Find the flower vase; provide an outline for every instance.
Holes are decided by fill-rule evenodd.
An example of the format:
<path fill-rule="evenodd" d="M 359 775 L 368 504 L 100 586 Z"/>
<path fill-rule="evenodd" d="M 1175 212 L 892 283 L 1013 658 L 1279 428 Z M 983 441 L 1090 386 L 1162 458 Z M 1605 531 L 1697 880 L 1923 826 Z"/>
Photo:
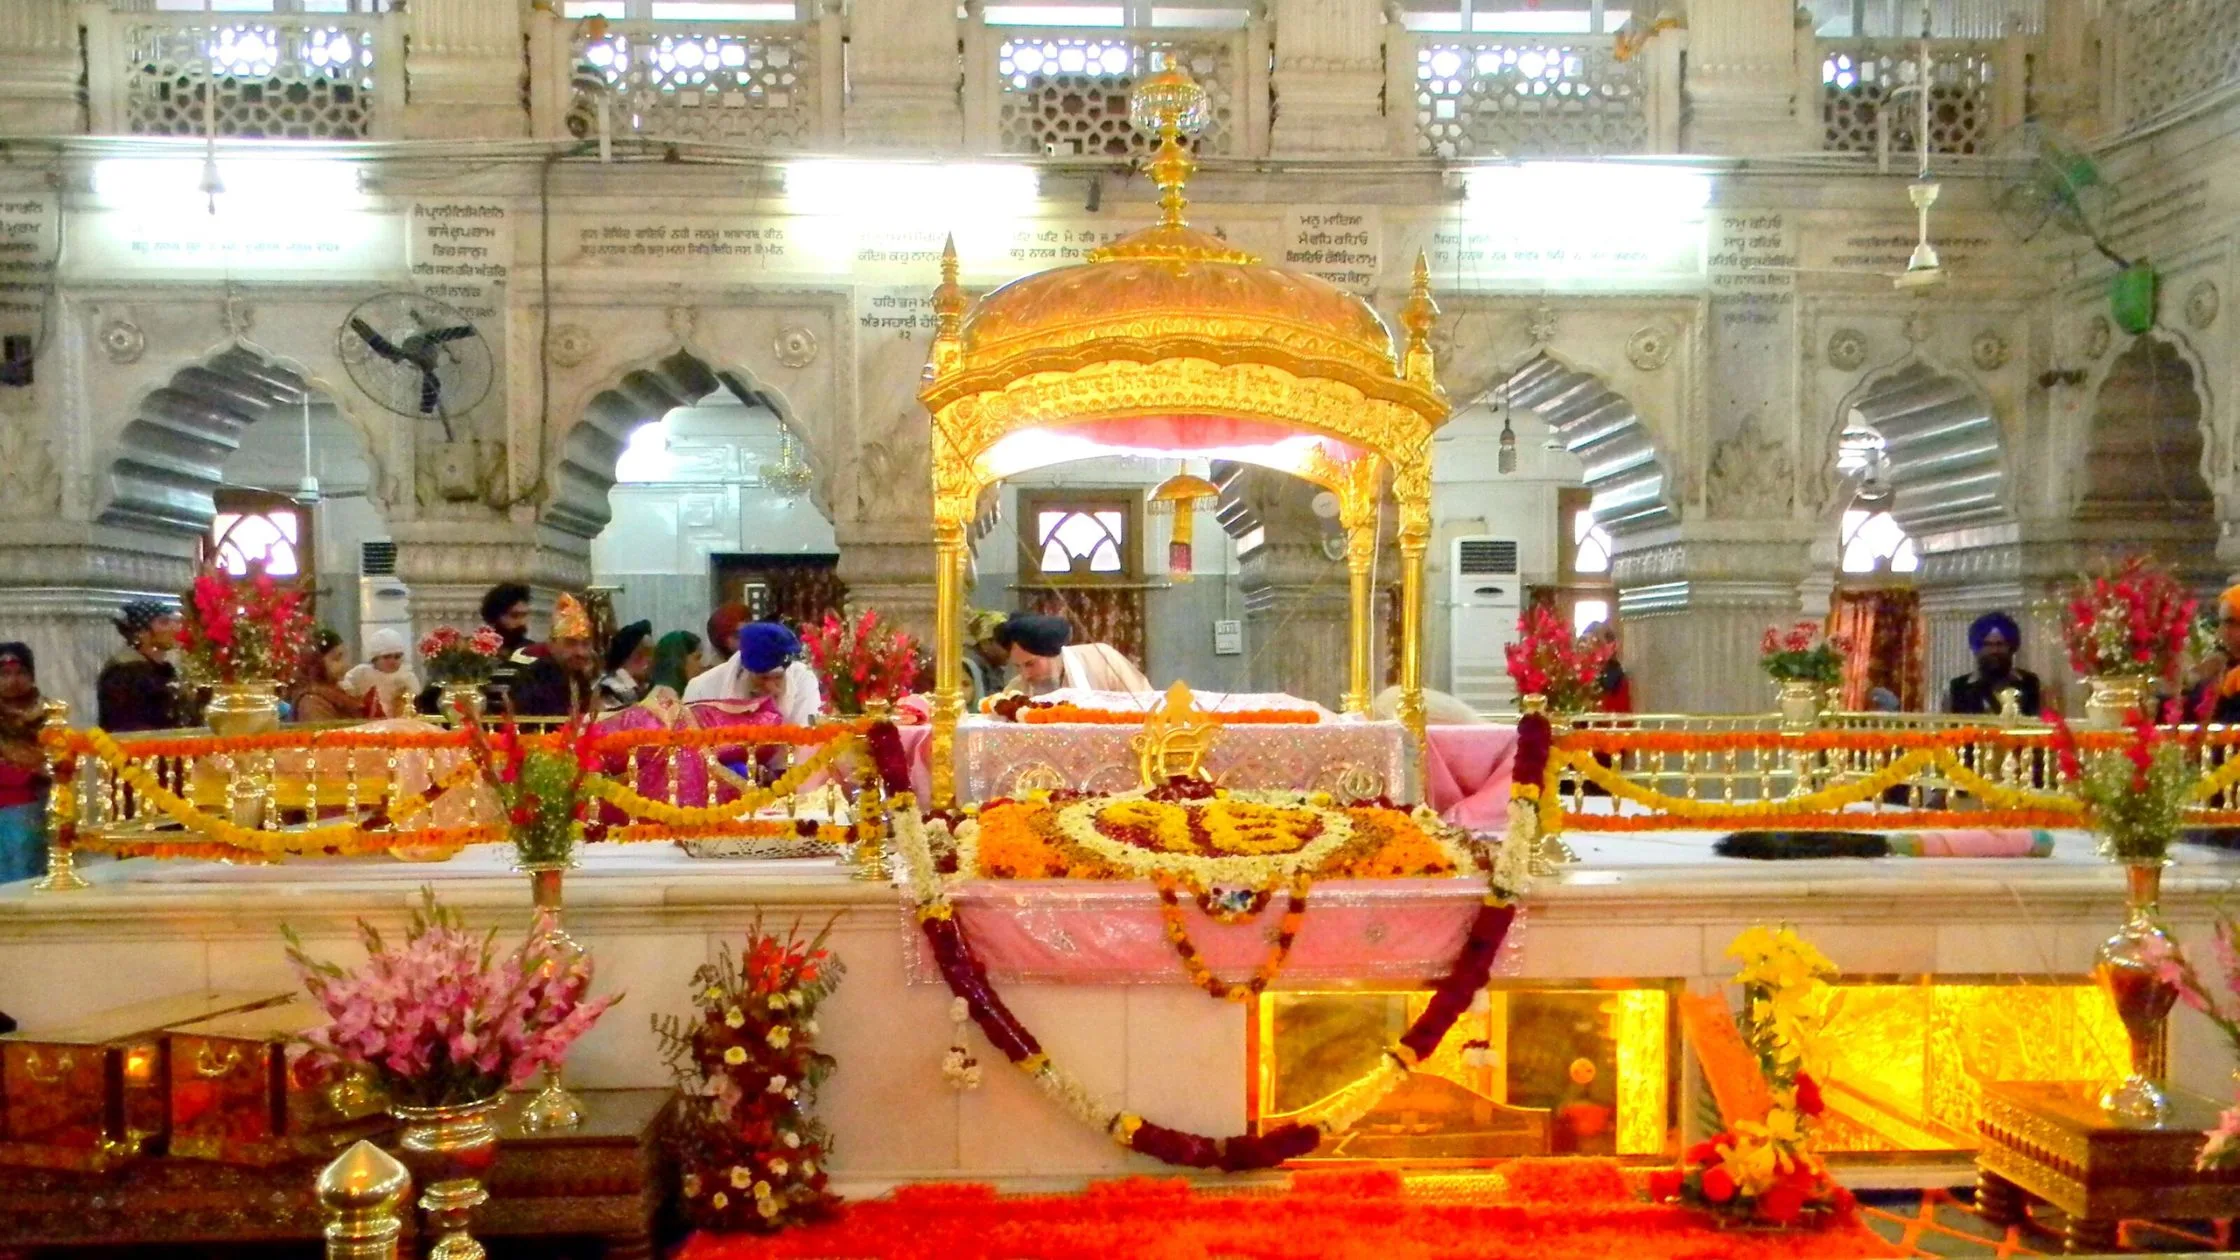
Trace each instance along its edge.
<path fill-rule="evenodd" d="M 2121 929 L 2098 948 L 2095 972 L 2127 1031 L 2132 1069 L 2125 1080 L 2101 1093 L 2100 1106 L 2115 1117 L 2145 1126 L 2161 1126 L 2169 1117 L 2169 1105 L 2160 1081 L 2164 1065 L 2164 1024 L 2178 994 L 2159 972 L 2157 962 L 2172 955 L 2175 946 L 2159 923 L 2158 904 L 2162 868 L 2160 862 L 2134 862 L 2126 865 L 2128 915 Z"/>
<path fill-rule="evenodd" d="M 2137 676 L 2094 676 L 2086 679 L 2089 692 L 2085 707 L 2087 728 L 2109 730 L 2120 729 L 2130 714 L 2145 707 L 2149 699 L 2149 679 Z"/>
<path fill-rule="evenodd" d="M 479 1179 L 495 1163 L 498 1132 L 493 1117 L 504 1100 L 502 1095 L 456 1105 L 419 1107 L 392 1104 L 390 1111 L 403 1127 L 400 1144 L 409 1155 L 417 1157 L 416 1177 L 425 1187 L 418 1204 L 428 1215 L 428 1223 L 440 1236 L 426 1255 L 427 1260 L 485 1260 L 486 1250 L 469 1235 L 473 1211 L 490 1197 Z"/>
<path fill-rule="evenodd" d="M 1811 731 L 1819 726 L 1825 701 L 1825 689 L 1817 682 L 1799 679 L 1777 680 L 1777 707 L 1783 733 L 1801 733 Z"/>
<path fill-rule="evenodd" d="M 216 736 L 226 739 L 276 732 L 280 725 L 277 683 L 268 680 L 213 685 L 212 697 L 204 709 L 204 722 Z"/>
<path fill-rule="evenodd" d="M 438 717 L 447 721 L 459 720 L 463 712 L 479 718 L 485 710 L 485 697 L 482 683 L 468 681 L 445 682 L 439 687 Z"/>
<path fill-rule="evenodd" d="M 550 1131 L 572 1129 L 582 1124 L 584 1114 L 582 1101 L 563 1087 L 560 1068 L 555 1065 L 544 1068 L 542 1089 L 524 1106 L 520 1123 L 524 1131 Z M 561 926 L 564 875 L 573 862 L 527 864 L 521 868 L 530 875 L 533 903 L 537 910 L 550 913 L 547 941 L 558 959 L 571 960 L 581 955 L 581 949 Z"/>

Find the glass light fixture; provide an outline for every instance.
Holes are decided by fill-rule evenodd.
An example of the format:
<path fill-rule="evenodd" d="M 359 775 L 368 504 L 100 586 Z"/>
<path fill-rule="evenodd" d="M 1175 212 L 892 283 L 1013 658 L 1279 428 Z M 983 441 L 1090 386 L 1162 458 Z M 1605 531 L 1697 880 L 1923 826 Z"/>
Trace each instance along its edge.
<path fill-rule="evenodd" d="M 806 495 L 813 483 L 813 471 L 799 456 L 791 434 L 781 435 L 781 448 L 779 460 L 761 465 L 759 473 L 763 486 L 783 502 L 789 503 Z"/>
<path fill-rule="evenodd" d="M 1517 471 L 1518 461 L 1517 439 L 1513 426 L 1513 419 L 1505 388 L 1498 397 L 1503 423 L 1498 443 L 1497 458 L 1497 471 L 1504 475 L 1513 474 Z"/>

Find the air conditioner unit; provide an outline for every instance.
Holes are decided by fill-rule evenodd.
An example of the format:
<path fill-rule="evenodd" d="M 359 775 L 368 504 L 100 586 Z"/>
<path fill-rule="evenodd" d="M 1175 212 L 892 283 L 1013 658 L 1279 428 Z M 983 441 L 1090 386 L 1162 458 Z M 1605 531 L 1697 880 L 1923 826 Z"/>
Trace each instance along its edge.
<path fill-rule="evenodd" d="M 409 588 L 395 576 L 397 547 L 391 540 L 362 542 L 359 583 L 359 617 L 360 649 L 375 631 L 389 629 L 397 631 L 409 644 L 413 641 Z"/>
<path fill-rule="evenodd" d="M 1453 539 L 1449 568 L 1450 655 L 1452 688 L 1457 698 L 1480 710 L 1506 709 L 1515 703 L 1515 687 L 1507 676 L 1505 648 L 1516 639 L 1516 625 L 1523 606 L 1523 586 L 1520 573 L 1520 544 L 1517 539 L 1473 534 Z"/>

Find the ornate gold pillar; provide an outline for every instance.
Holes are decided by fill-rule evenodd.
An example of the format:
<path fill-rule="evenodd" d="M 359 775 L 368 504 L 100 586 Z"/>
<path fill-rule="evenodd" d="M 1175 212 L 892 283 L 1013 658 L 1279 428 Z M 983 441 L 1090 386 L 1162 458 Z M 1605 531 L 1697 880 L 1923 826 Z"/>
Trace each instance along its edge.
<path fill-rule="evenodd" d="M 1427 442 L 1422 449 L 1395 463 L 1393 487 L 1398 510 L 1398 541 L 1401 563 L 1401 640 L 1398 718 L 1410 733 L 1404 800 L 1418 800 L 1422 798 L 1424 766 L 1428 753 L 1422 686 L 1423 662 L 1423 618 L 1425 563 L 1430 533 L 1430 485 Z"/>
<path fill-rule="evenodd" d="M 947 807 L 955 804 L 953 744 L 962 706 L 961 586 L 968 555 L 965 524 L 945 517 L 936 521 L 935 691 L 929 752 L 930 788 L 934 806 Z"/>
<path fill-rule="evenodd" d="M 1352 714 L 1367 714 L 1373 697 L 1374 589 L 1373 584 L 1380 510 L 1379 496 L 1381 463 L 1375 456 L 1366 454 L 1347 467 L 1345 478 L 1339 487 L 1341 523 L 1346 530 L 1349 579 L 1349 659 L 1348 686 L 1342 700 L 1343 711 Z"/>

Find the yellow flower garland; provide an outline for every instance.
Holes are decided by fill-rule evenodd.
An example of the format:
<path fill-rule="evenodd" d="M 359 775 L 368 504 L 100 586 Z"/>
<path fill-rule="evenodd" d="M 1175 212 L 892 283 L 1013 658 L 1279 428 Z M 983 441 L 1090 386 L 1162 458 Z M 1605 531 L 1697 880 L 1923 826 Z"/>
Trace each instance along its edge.
<path fill-rule="evenodd" d="M 202 812 L 188 801 L 162 787 L 154 774 L 143 765 L 128 760 L 109 733 L 95 728 L 85 734 L 96 755 L 141 799 L 173 822 L 215 844 L 271 858 L 293 854 L 332 852 L 348 855 L 385 851 L 399 842 L 394 835 L 369 836 L 353 822 L 293 832 L 268 832 L 240 827 L 229 820 Z M 130 847 L 130 843 L 96 839 L 91 847 Z"/>
<path fill-rule="evenodd" d="M 627 814 L 680 829 L 706 827 L 747 817 L 783 797 L 789 796 L 812 775 L 829 767 L 840 755 L 855 748 L 858 741 L 854 736 L 829 740 L 807 759 L 798 763 L 765 790 L 724 803 L 700 807 L 682 807 L 650 799 L 624 783 L 599 773 L 586 778 L 586 792 L 623 810 Z"/>
<path fill-rule="evenodd" d="M 1921 749 L 1904 754 L 1879 771 L 1851 783 L 1836 785 L 1800 795 L 1753 801 L 1708 801 L 1679 797 L 1645 787 L 1594 760 L 1593 755 L 1560 750 L 1550 751 L 1550 767 L 1569 766 L 1585 779 L 1616 797 L 1668 816 L 1710 822 L 1810 813 L 1834 813 L 1852 805 L 1876 801 L 1886 792 L 1931 769 L 1942 773 L 1954 786 L 2001 810 L 2043 810 L 2073 814 L 2084 812 L 2081 803 L 2062 795 L 2021 791 L 1996 784 L 1963 764 L 1953 752 L 1942 749 Z M 1550 791 L 1542 798 L 1544 826 L 1547 804 L 1559 795 Z"/>

